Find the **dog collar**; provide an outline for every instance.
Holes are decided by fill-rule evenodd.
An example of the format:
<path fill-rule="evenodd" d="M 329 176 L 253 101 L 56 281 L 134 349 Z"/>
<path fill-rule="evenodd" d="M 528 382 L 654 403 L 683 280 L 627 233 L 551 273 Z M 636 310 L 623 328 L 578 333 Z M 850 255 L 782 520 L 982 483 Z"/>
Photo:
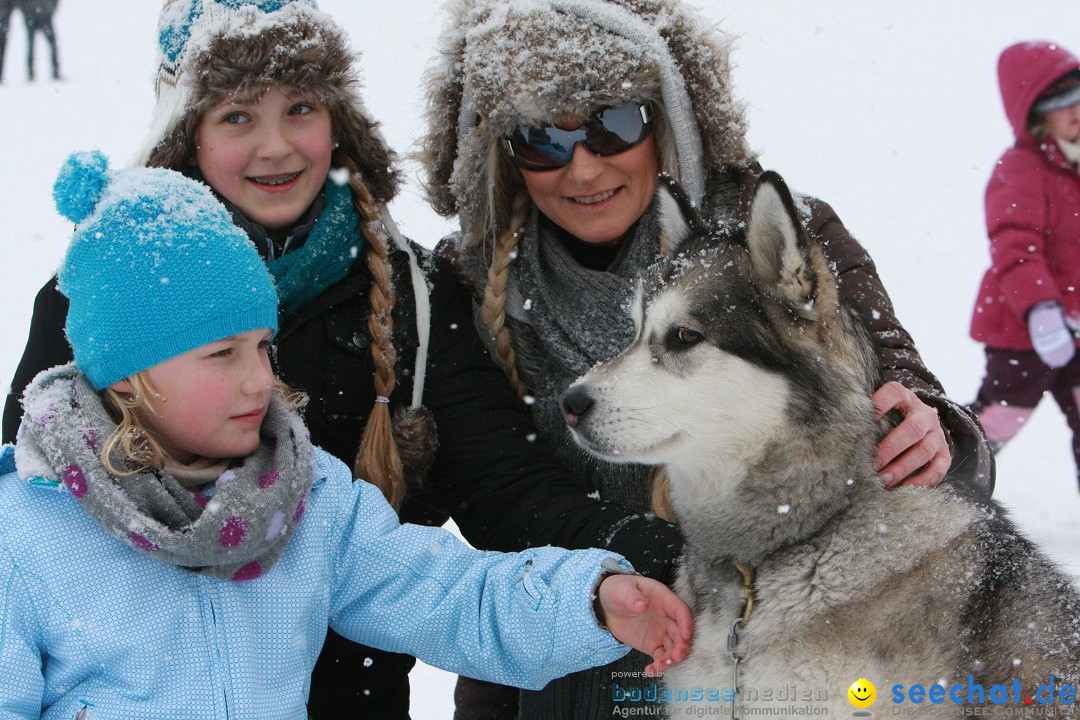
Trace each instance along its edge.
<path fill-rule="evenodd" d="M 745 628 L 750 618 L 753 608 L 755 597 L 753 586 L 755 575 L 755 570 L 753 566 L 745 563 L 735 563 L 736 568 L 738 569 L 743 579 L 743 583 L 740 589 L 739 606 L 739 614 L 740 628 Z"/>
<path fill-rule="evenodd" d="M 732 706 L 732 720 L 740 720 L 738 713 L 741 696 L 741 691 L 739 687 L 739 665 L 745 654 L 738 651 L 739 632 L 744 629 L 750 618 L 755 598 L 753 586 L 756 571 L 752 565 L 736 562 L 735 565 L 742 577 L 743 581 L 739 598 L 739 608 L 737 618 L 733 621 L 728 638 L 728 651 L 733 663 Z"/>

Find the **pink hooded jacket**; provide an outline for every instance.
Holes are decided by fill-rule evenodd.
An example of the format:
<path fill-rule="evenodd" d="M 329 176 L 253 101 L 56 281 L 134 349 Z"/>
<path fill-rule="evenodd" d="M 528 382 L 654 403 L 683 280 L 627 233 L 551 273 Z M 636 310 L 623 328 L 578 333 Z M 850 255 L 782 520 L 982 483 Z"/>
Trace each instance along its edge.
<path fill-rule="evenodd" d="M 998 78 L 1006 115 L 1013 129 L 1017 142 L 1000 157 L 985 192 L 985 211 L 992 263 L 982 280 L 971 323 L 971 337 L 992 347 L 1002 349 L 1032 349 L 1026 322 L 1027 311 L 1042 300 L 1061 301 L 1067 315 L 1080 321 L 1080 175 L 1052 139 L 1037 140 L 1028 133 L 1027 120 L 1033 103 L 1050 84 L 1067 73 L 1080 67 L 1078 59 L 1060 46 L 1046 42 L 1024 42 L 1003 50 L 998 63 Z"/>

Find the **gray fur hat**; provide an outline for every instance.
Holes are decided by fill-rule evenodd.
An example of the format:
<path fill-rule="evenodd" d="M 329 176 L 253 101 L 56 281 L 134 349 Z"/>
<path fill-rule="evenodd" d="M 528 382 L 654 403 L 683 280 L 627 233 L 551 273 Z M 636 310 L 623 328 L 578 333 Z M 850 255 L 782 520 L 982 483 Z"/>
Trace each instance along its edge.
<path fill-rule="evenodd" d="M 449 0 L 449 20 L 441 40 L 440 55 L 428 75 L 428 130 L 420 145 L 428 199 L 437 212 L 446 216 L 459 215 L 466 235 L 501 221 L 491 210 L 505 206 L 518 176 L 500 152 L 498 138 L 519 125 L 547 125 L 560 116 L 589 114 L 599 108 L 628 102 L 662 102 L 669 144 L 660 143 L 661 166 L 675 172 L 693 199 L 700 203 L 709 193 L 712 170 L 747 163 L 755 159 L 746 144 L 743 108 L 732 96 L 729 61 L 731 39 L 678 0 Z"/>
<path fill-rule="evenodd" d="M 391 200 L 398 187 L 398 174 L 393 168 L 394 157 L 360 98 L 356 59 L 344 30 L 327 14 L 319 11 L 314 0 L 166 0 L 160 15 L 158 33 L 160 66 L 156 79 L 156 103 L 148 133 L 136 159 L 137 164 L 183 169 L 194 156 L 194 137 L 200 116 L 226 97 L 256 99 L 272 86 L 289 87 L 316 96 L 330 111 L 336 139 L 341 145 L 334 158 L 335 166 L 356 164 L 376 202 Z"/>

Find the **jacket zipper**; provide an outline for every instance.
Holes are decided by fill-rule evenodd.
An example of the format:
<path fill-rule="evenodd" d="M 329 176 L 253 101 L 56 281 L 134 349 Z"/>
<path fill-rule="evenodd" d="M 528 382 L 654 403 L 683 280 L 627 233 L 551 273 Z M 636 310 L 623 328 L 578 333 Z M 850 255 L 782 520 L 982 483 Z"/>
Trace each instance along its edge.
<path fill-rule="evenodd" d="M 224 665 L 221 652 L 220 637 L 220 631 L 214 599 L 211 593 L 207 592 L 206 596 L 210 614 L 210 618 L 212 630 L 212 639 L 216 657 L 217 673 L 221 676 L 220 685 L 221 696 L 224 708 L 224 717 L 229 719 L 230 715 L 227 686 L 224 677 Z M 199 581 L 203 586 L 205 590 L 209 591 L 212 589 L 199 577 Z"/>

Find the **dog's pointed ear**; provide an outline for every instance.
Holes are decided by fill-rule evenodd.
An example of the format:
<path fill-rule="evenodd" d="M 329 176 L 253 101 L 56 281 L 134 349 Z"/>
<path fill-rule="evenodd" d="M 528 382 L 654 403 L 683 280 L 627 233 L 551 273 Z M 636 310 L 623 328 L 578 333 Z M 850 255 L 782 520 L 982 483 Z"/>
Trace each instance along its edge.
<path fill-rule="evenodd" d="M 685 240 L 692 236 L 704 234 L 706 230 L 705 224 L 689 197 L 675 179 L 667 173 L 660 173 L 657 178 L 656 195 L 658 203 L 659 216 L 658 220 L 662 234 L 667 240 L 663 250 L 669 256 L 674 255 Z"/>
<path fill-rule="evenodd" d="M 755 188 L 748 219 L 747 238 L 754 281 L 765 294 L 776 298 L 793 310 L 804 316 L 811 317 L 817 289 L 817 280 L 809 255 L 808 241 L 790 192 L 779 174 L 767 170 L 760 177 Z"/>

